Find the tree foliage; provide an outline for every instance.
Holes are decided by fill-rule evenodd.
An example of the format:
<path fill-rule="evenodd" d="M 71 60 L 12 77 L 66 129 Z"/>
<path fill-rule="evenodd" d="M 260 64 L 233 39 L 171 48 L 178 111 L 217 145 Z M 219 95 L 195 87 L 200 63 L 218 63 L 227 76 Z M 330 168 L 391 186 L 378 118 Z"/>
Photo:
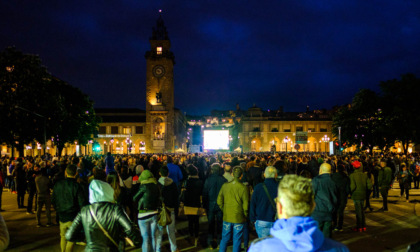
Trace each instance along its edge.
<path fill-rule="evenodd" d="M 10 46 L 0 53 L 0 97 L 3 97 L 0 101 L 0 142 L 13 147 L 17 145 L 19 152 L 23 152 L 23 145 L 38 142 L 44 144 L 44 129 L 47 141 L 52 137 L 57 145 L 61 150 L 65 143 L 78 140 L 81 144 L 86 144 L 98 127 L 98 121 L 93 109 L 93 102 L 78 89 L 52 76 L 42 64 L 39 56 L 25 54 Z"/>
<path fill-rule="evenodd" d="M 351 105 L 341 107 L 333 118 L 333 134 L 338 137 L 338 127 L 341 127 L 341 138 L 343 143 L 347 146 L 357 146 L 357 148 L 362 150 L 367 149 L 371 151 L 376 146 L 383 150 L 393 145 L 395 141 L 399 141 L 403 144 L 404 152 L 407 153 L 409 143 L 420 141 L 420 131 L 416 129 L 420 122 L 420 107 L 417 97 L 420 97 L 420 80 L 416 78 L 413 74 L 407 74 L 402 76 L 402 80 L 391 80 L 380 83 L 381 94 L 378 94 L 371 90 L 367 89 L 362 89 L 354 96 Z"/>

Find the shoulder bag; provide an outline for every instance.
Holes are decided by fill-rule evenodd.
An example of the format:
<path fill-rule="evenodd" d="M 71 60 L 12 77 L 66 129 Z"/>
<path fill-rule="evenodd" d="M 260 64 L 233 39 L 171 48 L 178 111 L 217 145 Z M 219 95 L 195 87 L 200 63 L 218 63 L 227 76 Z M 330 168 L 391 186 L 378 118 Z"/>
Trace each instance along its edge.
<path fill-rule="evenodd" d="M 91 204 L 89 207 L 89 209 L 91 214 L 95 221 L 98 225 L 107 238 L 118 248 L 119 248 L 119 246 L 115 241 L 104 228 L 100 223 L 97 218 L 93 211 L 92 206 Z M 125 240 L 131 245 L 129 246 L 134 246 L 134 243 L 127 237 L 125 237 Z"/>
<path fill-rule="evenodd" d="M 263 185 L 262 185 L 267 196 L 275 212 L 275 219 L 279 218 L 278 217 L 278 215 L 276 207 L 274 201 L 269 194 L 268 190 L 265 184 L 264 183 L 263 181 Z"/>

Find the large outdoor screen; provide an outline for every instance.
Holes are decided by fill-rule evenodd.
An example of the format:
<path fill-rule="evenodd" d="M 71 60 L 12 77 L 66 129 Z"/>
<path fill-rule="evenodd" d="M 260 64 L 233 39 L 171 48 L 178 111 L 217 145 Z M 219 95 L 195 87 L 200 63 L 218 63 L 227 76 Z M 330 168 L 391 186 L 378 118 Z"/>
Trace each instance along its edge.
<path fill-rule="evenodd" d="M 225 150 L 229 149 L 229 131 L 227 130 L 204 130 L 204 149 L 211 150 Z"/>

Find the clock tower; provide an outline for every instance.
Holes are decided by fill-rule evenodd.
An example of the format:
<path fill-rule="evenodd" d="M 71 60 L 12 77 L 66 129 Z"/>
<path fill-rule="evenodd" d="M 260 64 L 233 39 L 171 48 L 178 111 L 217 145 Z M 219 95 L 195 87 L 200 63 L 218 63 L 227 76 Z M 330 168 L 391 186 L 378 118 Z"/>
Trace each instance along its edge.
<path fill-rule="evenodd" d="M 175 143 L 174 126 L 175 121 L 174 114 L 174 90 L 173 67 L 175 63 L 174 59 L 174 55 L 170 50 L 170 41 L 162 18 L 160 15 L 153 30 L 153 33 L 149 40 L 151 46 L 151 50 L 146 52 L 145 56 L 146 60 L 146 127 L 145 131 L 146 135 L 146 153 L 153 153 L 174 152 Z"/>

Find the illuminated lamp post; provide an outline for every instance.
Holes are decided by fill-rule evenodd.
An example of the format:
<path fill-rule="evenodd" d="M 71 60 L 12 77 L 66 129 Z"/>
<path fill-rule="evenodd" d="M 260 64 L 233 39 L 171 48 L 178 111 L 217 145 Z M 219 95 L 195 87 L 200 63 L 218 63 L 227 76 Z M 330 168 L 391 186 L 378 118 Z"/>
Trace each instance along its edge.
<path fill-rule="evenodd" d="M 283 141 L 286 145 L 286 154 L 287 152 L 287 143 L 288 143 L 290 139 L 289 139 L 287 135 L 283 140 Z"/>
<path fill-rule="evenodd" d="M 327 152 L 327 141 L 328 143 L 330 139 L 327 135 L 324 135 L 323 139 L 322 137 L 322 140 L 325 144 L 325 152 Z"/>
<path fill-rule="evenodd" d="M 115 139 L 111 138 L 110 143 L 111 143 L 110 146 L 110 152 L 112 155 L 112 152 L 114 140 Z"/>

